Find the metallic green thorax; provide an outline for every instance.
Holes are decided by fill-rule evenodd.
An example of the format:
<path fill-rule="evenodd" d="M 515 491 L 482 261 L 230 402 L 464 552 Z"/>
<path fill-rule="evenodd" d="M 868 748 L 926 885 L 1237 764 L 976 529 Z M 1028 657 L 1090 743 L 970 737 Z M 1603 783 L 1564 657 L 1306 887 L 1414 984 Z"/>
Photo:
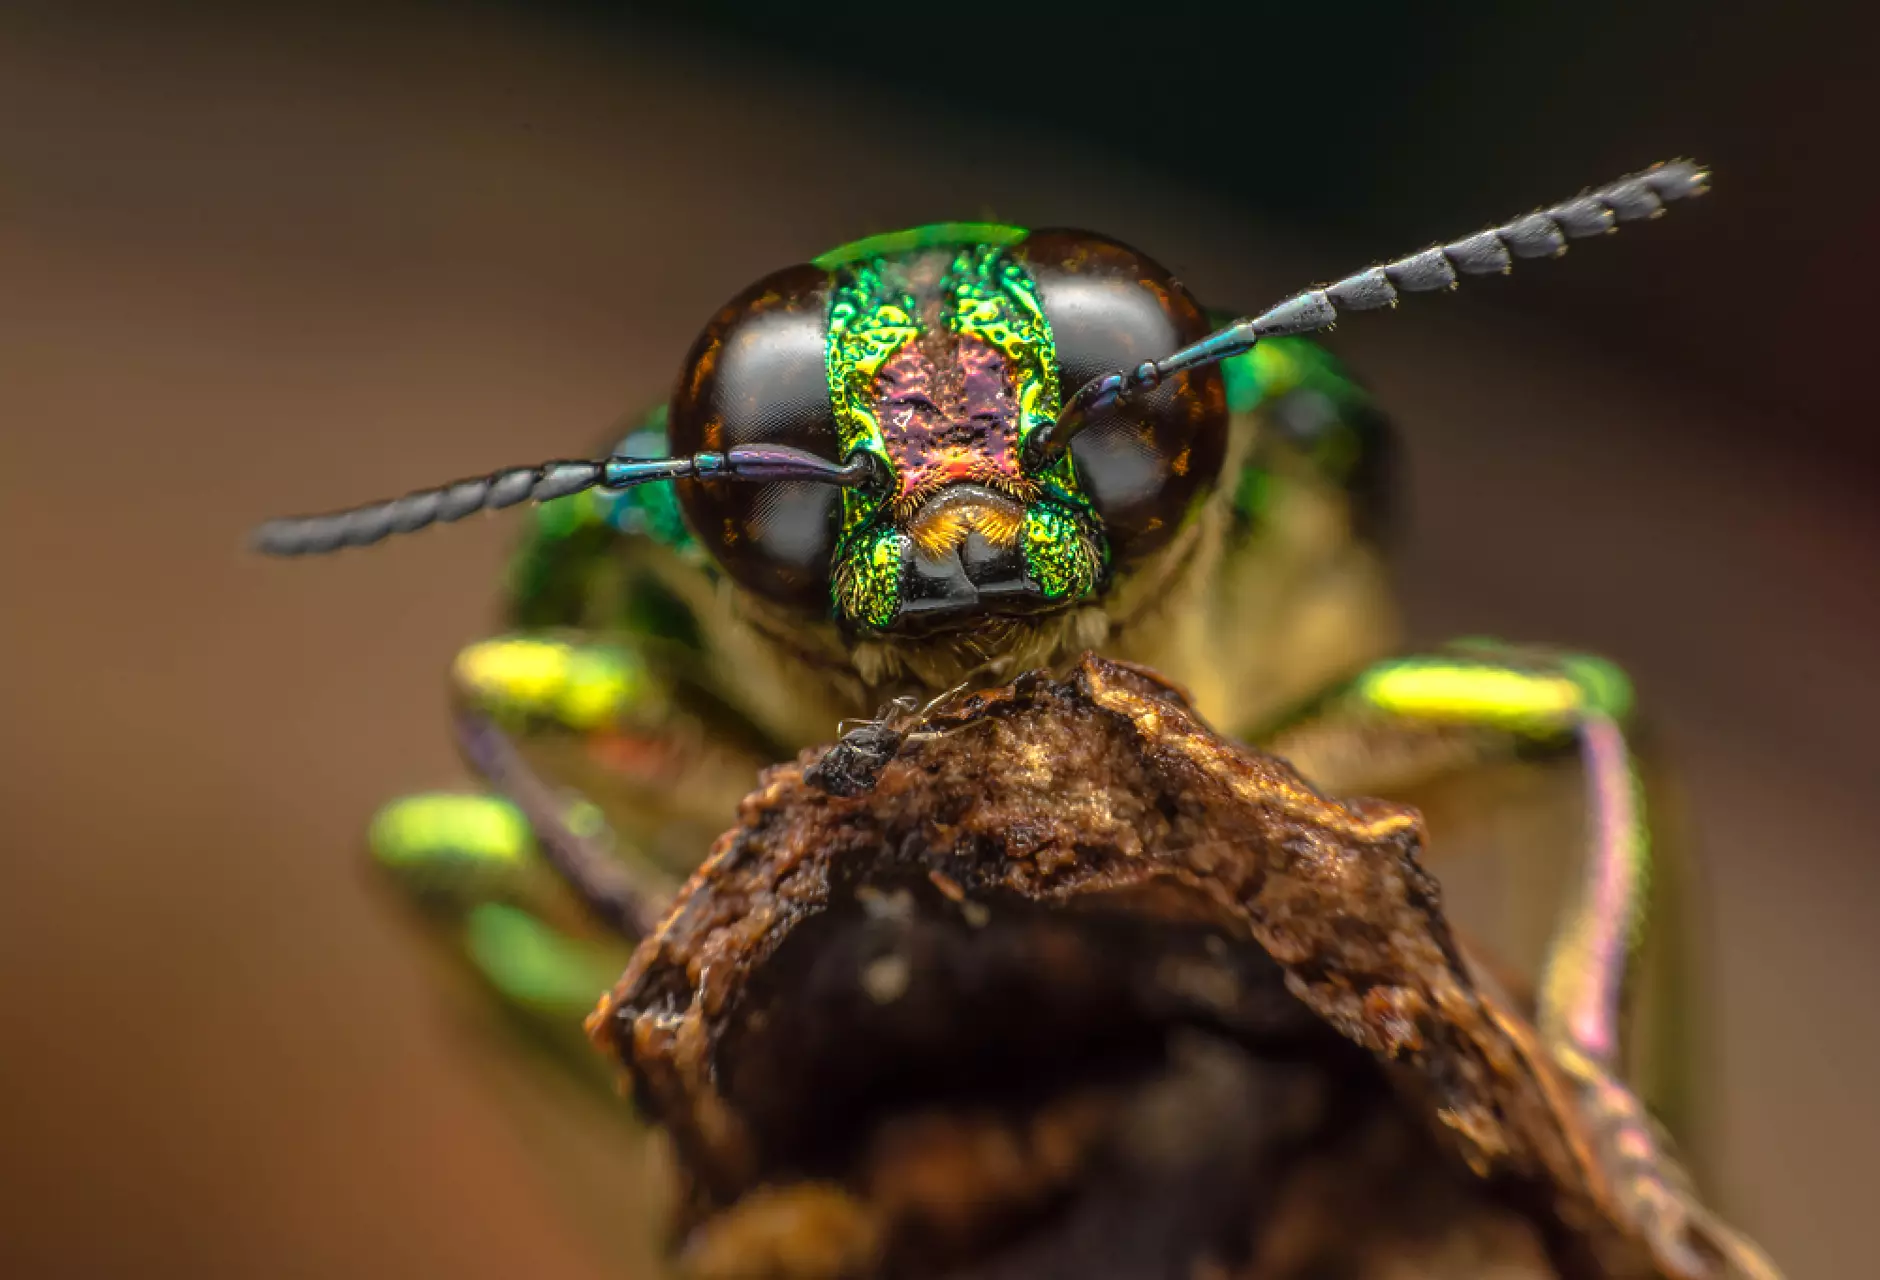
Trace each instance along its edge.
<path fill-rule="evenodd" d="M 943 483 L 964 480 L 990 485 L 1027 501 L 1026 518 L 1019 534 L 1028 574 L 1046 600 L 1071 602 L 1094 592 L 1107 556 L 1096 518 L 1068 457 L 1060 458 L 1047 475 L 1028 475 L 1020 461 L 1028 437 L 1058 414 L 1061 404 L 1056 345 L 1033 278 L 1009 248 L 1024 237 L 1016 228 L 976 224 L 943 224 L 877 237 L 834 251 L 816 261 L 833 271 L 825 355 L 833 416 L 843 457 L 861 449 L 873 455 L 893 482 L 879 491 L 845 489 L 832 592 L 838 615 L 867 626 L 884 627 L 895 618 L 910 540 L 888 515 L 906 519 L 914 505 Z M 928 430 L 883 424 L 877 405 L 883 370 L 901 358 L 918 377 L 921 363 L 906 355 L 937 320 L 948 332 L 970 389 L 975 368 L 1001 379 L 1014 409 L 999 425 L 953 424 L 970 438 L 938 440 Z M 908 256 L 954 250 L 936 288 L 938 314 L 923 305 L 908 277 Z M 987 371 L 984 360 L 1003 366 Z"/>

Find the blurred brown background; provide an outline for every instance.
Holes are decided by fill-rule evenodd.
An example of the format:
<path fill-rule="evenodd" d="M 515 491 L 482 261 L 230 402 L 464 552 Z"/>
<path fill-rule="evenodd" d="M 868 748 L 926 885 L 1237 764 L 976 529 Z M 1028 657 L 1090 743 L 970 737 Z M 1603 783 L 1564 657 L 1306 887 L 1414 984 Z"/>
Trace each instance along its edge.
<path fill-rule="evenodd" d="M 1663 721 L 1703 827 L 1717 983 L 1718 1199 L 1798 1277 L 1869 1275 L 1880 1048 L 1880 844 L 1868 816 L 1880 759 L 1880 533 L 1868 351 L 1880 214 L 1859 60 L 1873 42 L 1830 11 L 1592 6 L 1409 15 L 1379 4 L 1326 16 L 1164 4 L 1117 27 L 1001 5 L 1024 57 L 1005 58 L 991 12 L 921 11 L 934 35 L 912 44 L 840 5 L 792 16 L 727 3 L 641 18 L 571 5 L 124 9 L 10 4 L 0 15 L 0 1151 L 0 1274 L 602 1276 L 603 1254 L 571 1228 L 531 1141 L 460 1051 L 432 982 L 358 870 L 357 834 L 382 798 L 459 778 L 441 722 L 441 671 L 455 647 L 487 627 L 511 522 L 494 518 L 371 553 L 285 566 L 242 555 L 252 521 L 587 448 L 602 424 L 663 394 L 698 323 L 750 278 L 862 233 L 947 217 L 1093 225 L 1142 245 L 1223 304 L 1258 305 L 1298 286 L 1681 152 L 1718 166 L 1715 198 L 1518 276 L 1345 327 L 1343 344 L 1406 428 L 1414 519 L 1403 574 L 1419 636 L 1489 632 L 1587 645 L 1625 661 Z"/>

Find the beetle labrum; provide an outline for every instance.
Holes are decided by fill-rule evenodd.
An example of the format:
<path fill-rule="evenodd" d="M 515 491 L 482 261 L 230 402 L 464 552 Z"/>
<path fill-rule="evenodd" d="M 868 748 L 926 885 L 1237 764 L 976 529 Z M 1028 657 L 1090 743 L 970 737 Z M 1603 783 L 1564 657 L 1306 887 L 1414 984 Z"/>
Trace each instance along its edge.
<path fill-rule="evenodd" d="M 509 584 L 512 633 L 468 646 L 453 668 L 458 740 L 492 794 L 416 796 L 390 805 L 373 825 L 374 852 L 463 940 L 472 963 L 503 997 L 574 1022 L 608 982 L 530 877 L 551 867 L 590 920 L 629 940 L 658 927 L 674 875 L 690 871 L 757 771 L 897 698 L 923 701 L 1096 653 L 1148 667 L 1186 688 L 1207 721 L 1286 760 L 1328 794 L 1373 794 L 1528 751 L 1579 759 L 1588 796 L 1581 878 L 1535 986 L 1536 1024 L 1546 1050 L 1603 1122 L 1628 1210 L 1671 1262 L 1708 1275 L 1681 1238 L 1697 1202 L 1655 1174 L 1656 1128 L 1621 1079 L 1628 965 L 1649 923 L 1650 834 L 1628 734 L 1632 694 L 1620 670 L 1592 656 L 1478 643 L 1401 657 L 1376 535 L 1388 501 L 1388 428 L 1364 392 L 1307 336 L 1339 318 L 1548 255 L 1704 190 L 1704 171 L 1682 161 L 1656 167 L 1496 227 L 1305 291 L 1254 317 L 1219 324 L 1170 273 L 1134 249 L 1092 233 L 957 222 L 869 238 L 768 276 L 725 305 L 694 343 L 672 396 L 605 457 L 516 468 L 348 510 L 263 524 L 254 545 L 276 556 L 330 552 L 526 501 L 540 504 Z M 1752 1246 L 1741 1244 L 1740 1272 L 1767 1275 Z"/>

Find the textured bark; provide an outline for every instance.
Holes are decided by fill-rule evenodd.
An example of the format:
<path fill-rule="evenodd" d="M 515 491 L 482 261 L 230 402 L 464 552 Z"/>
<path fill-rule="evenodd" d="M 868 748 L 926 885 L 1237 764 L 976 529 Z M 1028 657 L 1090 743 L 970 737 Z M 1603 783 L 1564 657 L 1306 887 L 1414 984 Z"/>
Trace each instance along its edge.
<path fill-rule="evenodd" d="M 639 1108 L 668 1131 L 687 1187 L 675 1243 L 700 1275 L 1427 1277 L 1654 1274 L 1644 1249 L 1618 1224 L 1564 1086 L 1522 1019 L 1477 976 L 1444 922 L 1437 885 L 1420 866 L 1421 818 L 1401 805 L 1322 798 L 1284 764 L 1213 735 L 1175 690 L 1148 672 L 1091 658 L 1059 681 L 1038 674 L 920 715 L 907 710 L 769 772 L 589 1026 L 630 1074 Z"/>

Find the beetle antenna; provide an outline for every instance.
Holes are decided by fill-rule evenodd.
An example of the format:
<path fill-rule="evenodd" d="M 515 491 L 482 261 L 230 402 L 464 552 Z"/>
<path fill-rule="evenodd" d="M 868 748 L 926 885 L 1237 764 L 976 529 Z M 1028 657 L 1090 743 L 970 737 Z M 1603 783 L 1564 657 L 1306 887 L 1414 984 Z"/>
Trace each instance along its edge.
<path fill-rule="evenodd" d="M 1399 291 L 1422 292 L 1455 287 L 1461 275 L 1508 273 L 1513 259 L 1558 256 L 1566 252 L 1567 240 L 1613 232 L 1618 224 L 1660 215 L 1665 203 L 1704 193 L 1709 173 L 1694 162 L 1682 160 L 1661 164 L 1474 235 L 1361 271 L 1329 285 L 1301 292 L 1254 318 L 1242 319 L 1161 360 L 1145 362 L 1132 371 L 1115 371 L 1087 381 L 1066 401 L 1056 421 L 1034 433 L 1027 444 L 1034 467 L 1049 466 L 1095 413 L 1138 391 L 1151 389 L 1170 376 L 1216 363 L 1251 350 L 1261 338 L 1301 335 L 1329 328 L 1342 309 L 1361 311 L 1396 305 Z"/>
<path fill-rule="evenodd" d="M 539 502 L 573 495 L 594 488 L 617 492 L 645 483 L 686 479 L 823 483 L 847 488 L 867 484 L 875 475 L 872 456 L 863 451 L 844 464 L 784 445 L 758 444 L 676 457 L 645 459 L 614 456 L 598 461 L 559 461 L 513 468 L 327 514 L 279 518 L 262 523 L 251 535 L 251 547 L 265 554 L 281 556 L 309 555 L 376 543 L 393 534 L 411 533 L 432 524 L 457 521 L 477 511 L 505 508 L 527 500 Z"/>

